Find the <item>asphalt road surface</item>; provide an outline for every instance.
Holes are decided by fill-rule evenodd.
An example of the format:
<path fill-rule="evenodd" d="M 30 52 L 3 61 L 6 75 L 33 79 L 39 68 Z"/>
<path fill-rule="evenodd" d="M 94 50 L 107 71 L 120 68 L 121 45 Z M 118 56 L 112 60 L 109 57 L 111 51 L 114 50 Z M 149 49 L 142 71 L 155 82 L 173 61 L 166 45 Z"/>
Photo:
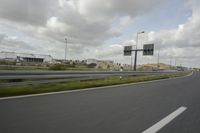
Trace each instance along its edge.
<path fill-rule="evenodd" d="M 192 76 L 153 82 L 115 87 L 106 87 L 102 89 L 97 89 L 84 91 L 70 92 L 66 93 L 49 95 L 0 100 L 0 133 L 143 133 L 152 133 L 156 132 L 161 133 L 200 133 L 200 73 L 194 73 Z"/>

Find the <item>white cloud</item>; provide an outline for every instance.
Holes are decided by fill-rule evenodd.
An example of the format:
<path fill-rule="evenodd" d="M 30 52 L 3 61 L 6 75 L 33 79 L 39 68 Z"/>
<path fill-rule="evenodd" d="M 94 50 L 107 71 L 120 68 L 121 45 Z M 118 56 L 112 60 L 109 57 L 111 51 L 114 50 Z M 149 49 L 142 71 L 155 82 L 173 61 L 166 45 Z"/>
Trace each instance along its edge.
<path fill-rule="evenodd" d="M 88 17 L 95 17 L 97 16 L 101 18 L 110 17 L 114 17 L 112 16 L 118 15 L 122 16 L 131 15 L 131 17 L 134 17 L 138 15 L 138 14 L 142 14 L 151 9 L 152 9 L 152 7 L 162 1 L 157 0 L 150 0 L 147 2 L 144 0 L 122 0 L 124 1 L 118 0 L 80 0 L 79 3 L 79 9 L 80 13 Z"/>
<path fill-rule="evenodd" d="M 151 6 L 155 4 L 159 0 L 150 0 L 147 4 L 143 1 L 137 1 L 127 0 L 123 1 L 109 0 L 95 0 L 97 1 L 89 0 L 60 0 L 56 1 L 52 0 L 46 0 L 42 1 L 38 0 L 33 1 L 29 0 L 16 0 L 13 2 L 2 0 L 1 5 L 0 15 L 1 19 L 5 19 L 11 22 L 16 22 L 21 24 L 22 29 L 28 32 L 26 26 L 29 29 L 32 34 L 37 34 L 34 36 L 40 36 L 53 38 L 57 41 L 63 42 L 63 37 L 67 36 L 72 39 L 73 43 L 79 43 L 85 46 L 90 45 L 99 45 L 103 43 L 108 39 L 114 37 L 120 36 L 122 31 L 132 20 L 136 16 L 144 13 L 152 8 Z M 119 18 L 119 22 L 116 24 L 117 28 L 112 25 L 116 17 Z M 25 8 L 19 8 L 22 2 Z M 21 29 L 18 24 L 18 30 Z"/>
<path fill-rule="evenodd" d="M 126 27 L 130 24 L 132 20 L 130 16 L 125 16 L 120 18 L 120 22 L 119 22 L 121 27 Z"/>
<path fill-rule="evenodd" d="M 20 40 L 15 36 L 8 36 L 4 34 L 0 34 L 0 47 L 1 51 L 14 51 L 16 49 L 20 49 L 20 52 L 23 52 L 25 51 L 34 52 L 32 51 L 37 49 L 37 48 L 30 45 L 25 42 Z"/>
<path fill-rule="evenodd" d="M 160 58 L 161 62 L 164 62 L 169 64 L 170 59 L 173 60 L 177 60 L 178 64 L 183 64 L 187 66 L 200 66 L 200 64 L 198 60 L 200 57 L 200 37 L 199 39 L 200 33 L 200 9 L 196 7 L 197 2 L 195 0 L 191 0 L 190 3 L 193 13 L 192 11 L 192 16 L 183 24 L 178 25 L 177 28 L 172 29 L 168 30 L 161 30 L 156 32 L 154 31 L 148 32 L 147 36 L 148 36 L 147 42 L 156 44 L 155 45 L 155 49 L 154 56 L 152 57 L 146 57 L 142 56 L 142 53 L 139 53 L 139 58 L 138 63 L 142 64 L 145 63 L 156 63 L 157 61 L 157 55 L 158 49 L 160 52 Z M 111 56 L 119 58 L 122 62 L 123 59 L 117 51 L 119 52 L 119 49 L 115 49 L 113 47 L 111 51 L 105 53 L 101 53 L 105 56 Z M 131 45 L 135 44 L 135 40 L 129 40 L 122 43 L 124 44 Z M 128 64 L 129 60 L 127 57 L 124 57 L 124 58 Z M 144 38 L 141 38 L 141 41 L 145 41 Z"/>
<path fill-rule="evenodd" d="M 149 0 L 148 2 L 145 0 L 87 0 L 29 0 L 17 0 L 11 1 L 5 0 L 1 0 L 0 11 L 0 23 L 2 27 L 6 27 L 12 31 L 16 31 L 21 34 L 22 33 L 31 38 L 30 42 L 24 41 L 23 36 L 16 37 L 8 33 L 3 33 L 12 40 L 5 40 L 6 37 L 0 36 L 0 46 L 10 50 L 11 48 L 19 50 L 29 49 L 28 47 L 33 50 L 40 50 L 53 53 L 57 58 L 61 58 L 64 56 L 60 54 L 65 46 L 65 42 L 64 38 L 68 37 L 69 58 L 86 58 L 92 56 L 100 58 L 108 58 L 123 62 L 126 62 L 127 57 L 123 57 L 123 46 L 128 45 L 134 45 L 136 40 L 130 39 L 121 39 L 122 44 L 114 44 L 106 45 L 108 40 L 119 38 L 123 35 L 125 29 L 131 27 L 136 17 L 146 14 L 165 0 Z M 199 6 L 200 4 L 199 0 L 187 0 L 192 11 L 192 15 L 186 22 L 181 24 L 174 29 L 153 31 L 149 31 L 147 42 L 144 38 L 140 38 L 140 43 L 149 42 L 155 43 L 156 49 L 160 49 L 162 58 L 167 60 L 172 56 L 178 58 L 182 58 L 186 59 L 186 55 L 191 58 L 196 59 L 200 57 L 199 53 L 200 41 L 200 10 Z M 140 63 L 145 63 L 151 59 L 156 63 L 156 54 L 152 57 L 143 57 L 139 56 L 140 60 Z M 40 47 L 40 49 L 34 49 L 31 43 L 33 39 L 40 43 L 34 45 L 34 47 Z M 15 43 L 18 45 L 11 45 L 11 43 Z M 23 3 L 23 8 L 18 8 L 22 5 Z M 133 34 L 132 32 L 127 34 Z"/>

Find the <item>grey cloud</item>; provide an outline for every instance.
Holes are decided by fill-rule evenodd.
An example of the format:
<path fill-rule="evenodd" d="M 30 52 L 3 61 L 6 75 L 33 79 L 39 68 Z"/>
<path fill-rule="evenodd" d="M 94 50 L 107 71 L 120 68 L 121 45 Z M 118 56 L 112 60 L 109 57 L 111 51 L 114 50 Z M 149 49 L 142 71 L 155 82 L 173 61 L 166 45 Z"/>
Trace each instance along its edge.
<path fill-rule="evenodd" d="M 130 15 L 133 17 L 137 16 L 139 14 L 145 13 L 145 12 L 150 10 L 151 9 L 160 2 L 162 1 L 158 0 L 149 0 L 148 2 L 145 0 L 137 0 L 139 1 L 133 0 L 95 0 L 88 0 L 82 1 L 80 0 L 79 4 L 81 13 L 88 16 L 88 15 L 92 17 L 96 16 L 103 17 L 103 18 L 108 16 L 109 17 L 115 15 L 122 15 L 120 16 Z"/>
<path fill-rule="evenodd" d="M 122 16 L 131 15 L 131 17 L 134 17 L 153 8 L 152 5 L 153 5 L 159 1 L 157 0 L 153 0 L 146 2 L 144 0 L 140 1 L 124 0 L 126 1 L 102 0 L 93 1 L 91 0 L 87 0 L 83 1 L 79 0 L 76 4 L 78 4 L 78 10 L 73 10 L 69 11 L 70 8 L 65 8 L 65 9 L 60 15 L 60 20 L 70 25 L 70 27 L 67 32 L 69 33 L 67 34 L 71 36 L 74 38 L 78 38 L 78 41 L 84 45 L 93 45 L 95 46 L 103 44 L 106 40 L 114 37 L 118 37 L 122 34 L 119 27 L 115 27 L 116 29 L 117 30 L 113 30 L 112 24 L 113 20 L 117 15 Z M 111 7 L 105 5 L 103 4 L 109 4 Z M 102 15 L 104 19 L 99 19 Z M 86 10 L 86 14 L 85 15 L 84 10 Z M 61 14 L 64 13 L 64 15 Z"/>
<path fill-rule="evenodd" d="M 43 52 L 47 45 L 49 49 L 53 48 L 55 53 L 59 56 L 65 46 L 65 42 L 64 38 L 67 37 L 68 39 L 69 52 L 73 55 L 77 54 L 77 56 L 83 55 L 106 58 L 110 58 L 111 57 L 116 59 L 123 60 L 123 56 L 121 52 L 122 48 L 116 46 L 115 48 L 103 45 L 107 40 L 118 37 L 122 34 L 123 27 L 119 27 L 120 23 L 119 21 L 122 17 L 127 16 L 131 19 L 146 13 L 150 11 L 161 2 L 165 2 L 163 0 L 141 0 L 78 0 L 15 0 L 11 1 L 7 0 L 0 0 L 1 3 L 0 8 L 0 20 L 4 19 L 10 22 L 10 23 L 15 22 L 18 31 L 26 33 L 29 36 L 39 40 L 48 40 L 44 47 Z M 154 39 L 152 40 L 159 48 L 162 53 L 161 55 L 163 59 L 167 59 L 172 55 L 177 57 L 183 57 L 183 53 L 190 49 L 190 52 L 187 53 L 188 57 L 192 57 L 193 50 L 196 49 L 195 52 L 199 52 L 200 42 L 199 38 L 200 34 L 199 4 L 198 0 L 189 0 L 193 13 L 186 23 L 181 27 L 171 30 L 158 31 L 153 35 Z M 7 40 L 5 35 L 0 35 L 0 46 L 9 49 L 15 48 L 25 50 L 33 50 L 40 51 L 22 40 Z M 48 23 L 53 16 L 56 21 L 49 24 Z M 95 49 L 102 50 L 99 54 L 95 53 Z M 177 49 L 177 54 L 172 50 L 173 49 Z M 125 41 L 125 44 L 129 45 L 128 41 Z M 152 58 L 156 61 L 156 55 Z M 148 61 L 145 57 L 143 62 Z M 31 24 L 31 28 L 27 26 Z M 35 45 L 42 45 L 42 43 Z M 169 51 L 165 52 L 167 48 Z M 134 44 L 134 41 L 130 42 Z M 186 49 L 185 51 L 180 49 Z M 196 55 L 195 57 L 200 57 Z"/>
<path fill-rule="evenodd" d="M 50 13 L 53 13 L 53 6 L 54 6 L 58 5 L 56 1 L 52 0 L 11 0 L 13 1 L 7 0 L 1 0 L 0 3 L 0 17 L 8 20 L 31 25 L 35 25 L 44 26 L 46 23 L 47 18 L 49 17 Z"/>
<path fill-rule="evenodd" d="M 157 52 L 160 51 L 160 58 L 161 62 L 164 61 L 164 62 L 169 64 L 170 59 L 177 60 L 178 60 L 179 64 L 183 64 L 189 66 L 191 66 L 191 64 L 195 66 L 199 66 L 200 65 L 197 61 L 200 57 L 200 37 L 199 39 L 200 33 L 200 17 L 199 19 L 200 13 L 200 9 L 198 9 L 196 4 L 193 8 L 193 6 L 191 7 L 193 10 L 192 15 L 185 23 L 178 26 L 177 28 L 168 30 L 161 30 L 157 32 L 151 33 L 148 34 L 149 41 L 147 42 L 156 44 L 155 45 L 155 53 L 153 57 L 143 57 L 141 53 L 141 55 L 139 55 L 139 63 L 148 63 L 150 60 L 151 58 L 151 62 L 157 62 Z M 109 51 L 110 54 L 106 53 L 102 53 L 105 55 L 105 58 L 110 56 L 115 57 L 119 57 L 120 59 L 119 53 L 116 52 L 120 50 L 118 49 L 112 49 L 115 51 Z M 196 0 L 191 0 L 194 1 Z"/>
<path fill-rule="evenodd" d="M 10 37 L 4 34 L 0 34 L 0 46 L 1 50 L 5 50 L 7 49 L 11 51 L 25 51 L 23 50 L 29 51 L 33 51 L 35 48 L 36 50 L 36 48 L 23 41 L 10 38 Z"/>
<path fill-rule="evenodd" d="M 97 57 L 100 58 L 108 58 L 112 57 L 121 56 L 123 55 L 123 47 L 120 45 L 111 45 L 108 47 L 101 47 L 97 49 Z"/>
<path fill-rule="evenodd" d="M 7 20 L 12 22 L 25 23 L 32 26 L 30 31 L 28 31 L 28 27 L 26 30 L 26 25 L 20 25 L 24 27 L 22 28 L 16 24 L 19 30 L 28 34 L 32 34 L 35 38 L 52 40 L 52 42 L 57 41 L 61 43 L 65 43 L 64 37 L 68 37 L 69 43 L 69 47 L 73 48 L 73 47 L 77 45 L 81 47 L 95 47 L 103 44 L 107 40 L 114 37 L 118 37 L 121 35 L 121 31 L 123 27 L 113 27 L 113 21 L 116 16 L 121 17 L 125 16 L 130 15 L 132 18 L 153 8 L 153 5 L 159 0 L 151 0 L 147 2 L 143 0 L 137 1 L 128 0 L 122 1 L 110 0 L 104 1 L 96 0 L 98 1 L 82 0 L 67 0 L 69 1 L 61 0 L 15 0 L 13 1 L 1 0 L 0 11 L 0 17 Z M 52 25 L 56 27 L 49 27 L 45 24 L 47 24 L 51 17 L 56 17 L 58 22 Z M 82 10 L 87 10 L 86 15 Z M 103 4 L 105 3 L 109 4 L 106 6 Z M 75 5 L 73 7 L 70 2 Z M 42 26 L 42 31 L 40 30 Z M 103 18 L 100 16 L 104 16 Z M 83 5 L 81 4 L 86 3 Z M 92 13 L 93 15 L 89 14 Z"/>
<path fill-rule="evenodd" d="M 181 25 L 176 29 L 172 30 L 168 30 L 162 31 L 155 33 L 154 37 L 155 37 L 153 41 L 155 44 L 159 45 L 159 49 L 163 49 L 175 47 L 173 48 L 199 48 L 200 46 L 200 37 L 199 39 L 200 33 L 200 20 L 197 16 L 193 16 L 192 18 L 188 20 L 189 21 L 182 25 Z"/>
<path fill-rule="evenodd" d="M 6 39 L 6 35 L 2 34 L 0 34 L 0 42 L 1 44 L 2 40 L 4 40 L 5 37 Z"/>

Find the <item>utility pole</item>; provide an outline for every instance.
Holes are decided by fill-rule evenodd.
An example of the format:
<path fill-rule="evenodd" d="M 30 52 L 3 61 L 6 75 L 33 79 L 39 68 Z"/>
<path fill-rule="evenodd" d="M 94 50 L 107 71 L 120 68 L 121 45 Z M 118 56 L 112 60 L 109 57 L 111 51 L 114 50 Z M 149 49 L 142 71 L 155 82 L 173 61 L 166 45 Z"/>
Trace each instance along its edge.
<path fill-rule="evenodd" d="M 158 50 L 158 54 L 157 61 L 157 69 L 159 70 L 160 65 L 159 67 L 160 61 L 159 63 L 160 57 L 158 56 L 160 56 L 159 52 L 160 54 L 160 50 Z"/>
<path fill-rule="evenodd" d="M 131 51 L 131 63 L 130 72 L 133 68 L 133 55 Z"/>
<path fill-rule="evenodd" d="M 65 38 L 66 43 L 65 50 L 65 63 L 67 60 L 66 61 L 67 54 L 67 38 Z"/>
<path fill-rule="evenodd" d="M 138 32 L 137 34 L 136 41 L 136 49 L 135 54 L 134 67 L 134 71 L 136 71 L 137 63 L 137 52 L 138 38 L 139 34 L 145 33 L 143 30 L 142 32 Z"/>
<path fill-rule="evenodd" d="M 170 71 L 172 67 L 172 57 L 170 57 Z"/>
<path fill-rule="evenodd" d="M 175 66 L 176 68 L 177 61 L 175 57 Z"/>

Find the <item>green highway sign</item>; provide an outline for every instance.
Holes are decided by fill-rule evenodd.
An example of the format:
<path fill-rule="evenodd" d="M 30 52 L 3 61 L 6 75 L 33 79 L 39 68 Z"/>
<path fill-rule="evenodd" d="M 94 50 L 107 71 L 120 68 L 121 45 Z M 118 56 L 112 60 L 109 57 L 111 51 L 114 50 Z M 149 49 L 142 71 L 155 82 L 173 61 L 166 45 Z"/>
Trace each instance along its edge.
<path fill-rule="evenodd" d="M 143 47 L 143 55 L 146 56 L 150 55 L 153 56 L 154 50 L 154 44 L 144 44 Z"/>
<path fill-rule="evenodd" d="M 132 50 L 132 46 L 125 46 L 124 49 L 124 56 L 131 56 Z"/>

